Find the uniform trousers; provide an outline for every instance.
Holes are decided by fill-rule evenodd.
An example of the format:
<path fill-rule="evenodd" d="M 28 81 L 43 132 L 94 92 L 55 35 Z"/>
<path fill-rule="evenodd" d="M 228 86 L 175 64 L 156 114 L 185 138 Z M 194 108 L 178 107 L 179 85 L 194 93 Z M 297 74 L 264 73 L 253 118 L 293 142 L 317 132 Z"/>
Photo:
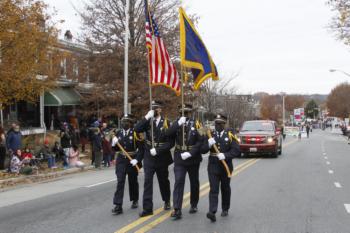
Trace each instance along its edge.
<path fill-rule="evenodd" d="M 144 168 L 145 181 L 144 183 L 143 204 L 143 209 L 145 210 L 152 211 L 153 209 L 153 177 L 156 173 L 157 177 L 162 198 L 163 202 L 169 202 L 171 193 L 170 192 L 170 186 L 168 166 L 158 167 L 147 165 L 145 163 Z"/>
<path fill-rule="evenodd" d="M 197 206 L 199 199 L 199 168 L 200 164 L 196 164 L 188 166 L 180 165 L 176 165 L 175 163 L 174 170 L 175 178 L 175 182 L 173 194 L 173 201 L 174 209 L 180 209 L 182 208 L 184 189 L 185 183 L 186 173 L 188 173 L 190 182 L 190 202 L 191 206 Z"/>
<path fill-rule="evenodd" d="M 136 168 L 127 163 L 117 163 L 116 166 L 117 186 L 116 191 L 114 195 L 113 201 L 114 205 L 122 205 L 123 201 L 125 183 L 126 179 L 126 176 L 128 176 L 128 180 L 129 192 L 130 201 L 138 201 L 139 197 L 139 193 L 138 174 Z"/>
<path fill-rule="evenodd" d="M 217 212 L 218 205 L 218 201 L 219 191 L 221 187 L 222 206 L 222 210 L 224 211 L 228 211 L 230 207 L 231 192 L 230 181 L 231 180 L 227 175 L 227 173 L 222 168 L 220 172 L 215 172 L 208 168 L 209 172 L 208 173 L 210 186 L 209 199 L 209 211 L 213 213 Z"/>

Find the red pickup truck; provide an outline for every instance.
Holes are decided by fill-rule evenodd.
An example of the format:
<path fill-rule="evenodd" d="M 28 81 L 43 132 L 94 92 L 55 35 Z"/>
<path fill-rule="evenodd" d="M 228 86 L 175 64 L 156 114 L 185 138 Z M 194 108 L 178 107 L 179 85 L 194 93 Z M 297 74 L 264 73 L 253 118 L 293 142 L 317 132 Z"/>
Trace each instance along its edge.
<path fill-rule="evenodd" d="M 243 156 L 251 154 L 270 154 L 274 157 L 278 157 L 282 152 L 282 135 L 280 131 L 277 127 L 275 121 L 265 120 L 256 120 L 254 121 L 246 121 L 243 125 L 239 132 L 238 137 L 241 152 Z"/>

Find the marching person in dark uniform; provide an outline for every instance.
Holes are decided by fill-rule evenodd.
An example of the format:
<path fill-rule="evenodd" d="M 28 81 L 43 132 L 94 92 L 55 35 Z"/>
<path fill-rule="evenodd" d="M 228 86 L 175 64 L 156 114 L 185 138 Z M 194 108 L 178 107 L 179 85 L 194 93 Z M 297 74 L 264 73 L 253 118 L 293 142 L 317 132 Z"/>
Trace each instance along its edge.
<path fill-rule="evenodd" d="M 159 102 L 153 101 L 152 108 L 147 114 L 135 127 L 135 131 L 138 133 L 146 132 L 146 140 L 144 154 L 144 174 L 145 178 L 143 198 L 143 210 L 140 214 L 140 217 L 148 216 L 153 214 L 153 177 L 156 173 L 160 189 L 161 195 L 164 202 L 164 210 L 168 210 L 171 208 L 170 203 L 170 187 L 168 166 L 173 162 L 170 150 L 174 145 L 174 142 L 169 140 L 165 133 L 168 127 L 168 121 L 161 116 L 161 103 Z M 154 145 L 152 145 L 151 124 L 153 124 L 153 137 Z"/>
<path fill-rule="evenodd" d="M 227 216 L 230 205 L 231 193 L 230 180 L 224 166 L 222 161 L 225 161 L 227 164 L 231 175 L 233 170 L 233 166 L 232 161 L 233 158 L 240 155 L 240 151 L 239 146 L 233 134 L 229 131 L 225 130 L 225 126 L 227 121 L 226 117 L 222 115 L 217 115 L 215 122 L 215 129 L 212 133 L 212 138 L 207 137 L 203 141 L 201 149 L 201 153 L 204 154 L 210 151 L 210 154 L 208 164 L 208 173 L 210 186 L 209 199 L 209 211 L 206 216 L 213 222 L 217 221 L 215 215 L 218 207 L 218 198 L 220 186 L 221 184 L 222 207 L 222 211 L 221 216 Z M 217 153 L 214 149 L 215 144 L 220 152 L 221 153 Z"/>
<path fill-rule="evenodd" d="M 173 194 L 173 200 L 174 210 L 171 215 L 176 220 L 181 218 L 182 214 L 181 210 L 183 201 L 183 196 L 185 183 L 186 173 L 188 173 L 190 181 L 190 189 L 191 193 L 190 200 L 191 207 L 189 213 L 193 214 L 197 212 L 197 206 L 199 199 L 199 168 L 202 157 L 200 152 L 201 146 L 201 137 L 198 132 L 196 122 L 191 117 L 192 109 L 192 105 L 188 104 L 185 104 L 184 109 L 184 116 L 175 121 L 167 131 L 167 135 L 171 138 L 174 138 L 176 143 L 174 157 L 174 166 L 175 182 Z M 180 105 L 179 111 L 183 110 Z M 184 134 L 182 133 L 184 128 Z"/>
<path fill-rule="evenodd" d="M 123 212 L 122 206 L 123 202 L 125 180 L 126 182 L 126 176 L 128 176 L 129 188 L 129 196 L 132 203 L 131 208 L 134 209 L 138 208 L 139 192 L 138 176 L 138 172 L 135 166 L 141 167 L 141 163 L 137 161 L 143 152 L 142 145 L 141 141 L 134 130 L 133 125 L 134 121 L 133 116 L 130 114 L 123 117 L 121 121 L 122 129 L 116 132 L 116 137 L 113 137 L 112 142 L 112 146 L 118 153 L 116 167 L 117 184 L 117 188 L 114 196 L 113 203 L 115 206 L 111 212 L 117 215 Z M 117 143 L 119 143 L 124 149 L 133 159 L 130 161 L 128 157 L 119 149 Z"/>

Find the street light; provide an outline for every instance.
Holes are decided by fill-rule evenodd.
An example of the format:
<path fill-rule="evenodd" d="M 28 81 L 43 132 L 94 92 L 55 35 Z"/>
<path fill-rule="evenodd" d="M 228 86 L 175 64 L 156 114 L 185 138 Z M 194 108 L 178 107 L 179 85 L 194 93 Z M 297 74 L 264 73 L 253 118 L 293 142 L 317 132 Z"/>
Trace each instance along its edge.
<path fill-rule="evenodd" d="M 329 72 L 340 72 L 344 74 L 349 77 L 350 77 L 350 74 L 342 70 L 334 69 L 330 69 Z"/>

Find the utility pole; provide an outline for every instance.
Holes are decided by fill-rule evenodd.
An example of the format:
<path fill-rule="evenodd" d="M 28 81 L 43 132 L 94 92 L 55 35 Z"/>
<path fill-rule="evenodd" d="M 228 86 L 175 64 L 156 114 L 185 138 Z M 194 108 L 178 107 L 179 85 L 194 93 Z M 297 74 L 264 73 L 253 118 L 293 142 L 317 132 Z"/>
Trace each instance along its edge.
<path fill-rule="evenodd" d="M 126 0 L 125 13 L 126 18 L 125 25 L 125 41 L 124 56 L 124 115 L 127 115 L 128 113 L 128 55 L 129 37 L 129 10 L 130 0 Z"/>
<path fill-rule="evenodd" d="M 283 117 L 282 115 L 283 119 L 283 128 L 285 125 L 285 95 L 283 95 L 282 97 L 283 103 L 283 107 L 282 105 L 283 111 L 283 115 L 282 113 Z"/>
<path fill-rule="evenodd" d="M 3 120 L 3 114 L 2 103 L 0 103 L 0 119 L 1 127 L 3 128 L 4 127 Z"/>

